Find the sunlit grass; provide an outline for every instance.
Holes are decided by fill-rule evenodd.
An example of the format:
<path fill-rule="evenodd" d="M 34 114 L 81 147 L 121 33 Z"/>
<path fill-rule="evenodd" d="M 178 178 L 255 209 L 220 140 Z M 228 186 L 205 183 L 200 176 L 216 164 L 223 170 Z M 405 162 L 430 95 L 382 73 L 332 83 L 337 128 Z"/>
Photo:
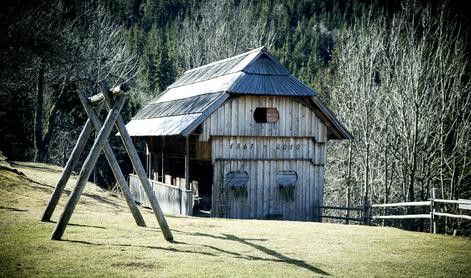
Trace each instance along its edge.
<path fill-rule="evenodd" d="M 39 220 L 52 190 L 61 173 L 60 167 L 33 163 L 17 163 L 14 167 L 24 173 L 27 178 L 19 176 L 7 170 L 0 170 L 0 277 L 63 276 L 89 276 L 209 277 L 300 277 L 320 276 L 367 277 L 471 277 L 471 241 L 465 238 L 409 232 L 391 228 L 281 221 L 237 220 L 166 216 L 176 241 L 172 243 L 164 241 L 151 210 L 141 209 L 148 227 L 142 228 L 136 226 L 125 202 L 96 187 L 92 184 L 88 184 L 61 242 L 49 240 L 56 223 L 43 223 Z M 56 222 L 66 200 L 64 195 L 53 217 Z M 68 191 L 74 185 L 75 177 L 68 184 Z"/>

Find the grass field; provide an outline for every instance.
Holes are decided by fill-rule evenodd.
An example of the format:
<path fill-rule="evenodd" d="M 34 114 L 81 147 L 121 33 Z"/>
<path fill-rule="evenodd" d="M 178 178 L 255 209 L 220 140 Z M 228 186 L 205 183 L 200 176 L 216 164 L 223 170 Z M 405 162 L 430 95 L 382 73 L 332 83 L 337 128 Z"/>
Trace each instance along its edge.
<path fill-rule="evenodd" d="M 51 223 L 44 223 L 39 220 L 52 190 L 61 173 L 61 168 L 44 164 L 28 163 L 16 163 L 12 166 L 26 175 L 20 176 L 0 164 L 0 277 L 62 276 L 87 277 L 93 276 L 180 277 L 304 277 L 321 276 L 344 277 L 471 277 L 471 239 L 403 231 L 399 229 L 363 226 L 280 221 L 234 220 L 188 217 L 166 216 L 176 241 L 171 243 L 165 241 L 150 210 L 142 209 L 148 227 L 142 228 L 136 226 L 124 200 L 115 197 L 91 184 L 88 185 L 66 230 L 62 241 L 51 241 L 50 237 L 58 217 L 65 203 L 66 195 L 62 198 Z M 69 191 L 75 178 L 68 185 Z"/>

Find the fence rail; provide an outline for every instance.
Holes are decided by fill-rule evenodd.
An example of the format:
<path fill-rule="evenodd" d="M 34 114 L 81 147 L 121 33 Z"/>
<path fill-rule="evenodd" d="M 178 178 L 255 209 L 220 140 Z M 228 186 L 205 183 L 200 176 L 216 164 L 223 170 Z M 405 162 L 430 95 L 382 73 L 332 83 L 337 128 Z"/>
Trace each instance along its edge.
<path fill-rule="evenodd" d="M 370 207 L 376 208 L 381 207 L 394 207 L 413 206 L 430 206 L 431 202 L 432 201 L 420 201 L 416 202 L 407 202 L 397 203 L 379 204 L 375 204 Z"/>
<path fill-rule="evenodd" d="M 405 202 L 381 204 L 375 204 L 363 207 L 353 207 L 331 206 L 320 206 L 319 209 L 328 210 L 339 210 L 348 212 L 346 216 L 322 215 L 321 218 L 343 220 L 348 224 L 349 221 L 357 221 L 360 223 L 369 223 L 368 219 L 381 220 L 385 220 L 389 219 L 393 220 L 398 219 L 430 219 L 430 232 L 435 234 L 437 229 L 436 225 L 438 217 L 446 217 L 458 219 L 471 220 L 471 215 L 461 214 L 454 214 L 437 211 L 440 204 L 449 204 L 458 205 L 458 210 L 471 210 L 471 200 L 460 199 L 458 200 L 451 200 L 435 198 L 431 198 L 429 200 L 425 201 Z M 395 207 L 427 207 L 431 211 L 428 213 L 414 214 L 396 215 L 373 215 L 373 208 L 381 208 L 386 209 Z M 360 217 L 356 218 L 349 215 L 349 211 L 360 211 Z M 437 195 L 433 194 L 432 196 L 434 197 Z"/>
<path fill-rule="evenodd" d="M 431 210 L 429 214 L 420 214 L 398 215 L 381 215 L 371 216 L 372 219 L 430 219 L 430 232 L 435 234 L 437 229 L 436 224 L 436 217 L 447 217 L 451 218 L 460 219 L 471 220 L 471 216 L 463 214 L 455 214 L 440 212 L 437 211 L 437 206 L 440 204 L 470 205 L 471 205 L 471 200 L 466 200 L 462 199 L 458 200 L 452 200 L 432 198 L 427 201 L 409 202 L 396 203 L 384 204 L 375 204 L 370 207 L 375 208 L 379 208 L 402 207 L 407 207 L 418 206 L 427 207 Z M 463 210 L 470 209 L 463 206 L 459 206 L 459 209 Z"/>

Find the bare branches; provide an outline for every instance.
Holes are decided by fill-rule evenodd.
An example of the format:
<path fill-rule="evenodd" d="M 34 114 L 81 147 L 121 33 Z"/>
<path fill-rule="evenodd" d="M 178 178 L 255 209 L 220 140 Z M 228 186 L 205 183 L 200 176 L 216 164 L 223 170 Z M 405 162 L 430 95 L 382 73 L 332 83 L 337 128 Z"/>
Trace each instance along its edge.
<path fill-rule="evenodd" d="M 410 200 L 427 198 L 430 187 L 441 187 L 445 198 L 452 198 L 460 191 L 466 176 L 471 174 L 465 170 L 469 165 L 469 143 L 471 136 L 470 79 L 467 71 L 469 62 L 465 50 L 466 44 L 455 25 L 449 23 L 444 9 L 434 16 L 430 8 L 418 6 L 417 2 L 410 2 L 388 23 L 364 14 L 357 24 L 342 35 L 339 52 L 335 59 L 338 66 L 336 83 L 332 89 L 332 101 L 339 116 L 356 137 L 353 147 L 352 175 L 353 183 L 363 185 L 362 191 L 357 186 L 356 191 L 374 202 L 383 201 L 375 198 L 386 195 L 389 200 Z M 332 148 L 336 162 L 329 165 L 337 170 L 345 175 L 343 167 L 347 152 L 345 144 Z M 375 191 L 373 196 L 367 195 Z"/>

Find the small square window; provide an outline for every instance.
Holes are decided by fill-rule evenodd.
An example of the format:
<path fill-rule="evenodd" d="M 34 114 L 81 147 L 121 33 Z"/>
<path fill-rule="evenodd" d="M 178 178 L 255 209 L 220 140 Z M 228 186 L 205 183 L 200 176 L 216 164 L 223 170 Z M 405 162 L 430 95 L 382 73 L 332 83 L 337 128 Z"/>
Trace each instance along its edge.
<path fill-rule="evenodd" d="M 277 109 L 275 108 L 274 108 L 259 107 L 255 109 L 254 114 L 254 119 L 256 123 L 274 123 L 278 122 L 279 118 L 279 114 Z"/>

